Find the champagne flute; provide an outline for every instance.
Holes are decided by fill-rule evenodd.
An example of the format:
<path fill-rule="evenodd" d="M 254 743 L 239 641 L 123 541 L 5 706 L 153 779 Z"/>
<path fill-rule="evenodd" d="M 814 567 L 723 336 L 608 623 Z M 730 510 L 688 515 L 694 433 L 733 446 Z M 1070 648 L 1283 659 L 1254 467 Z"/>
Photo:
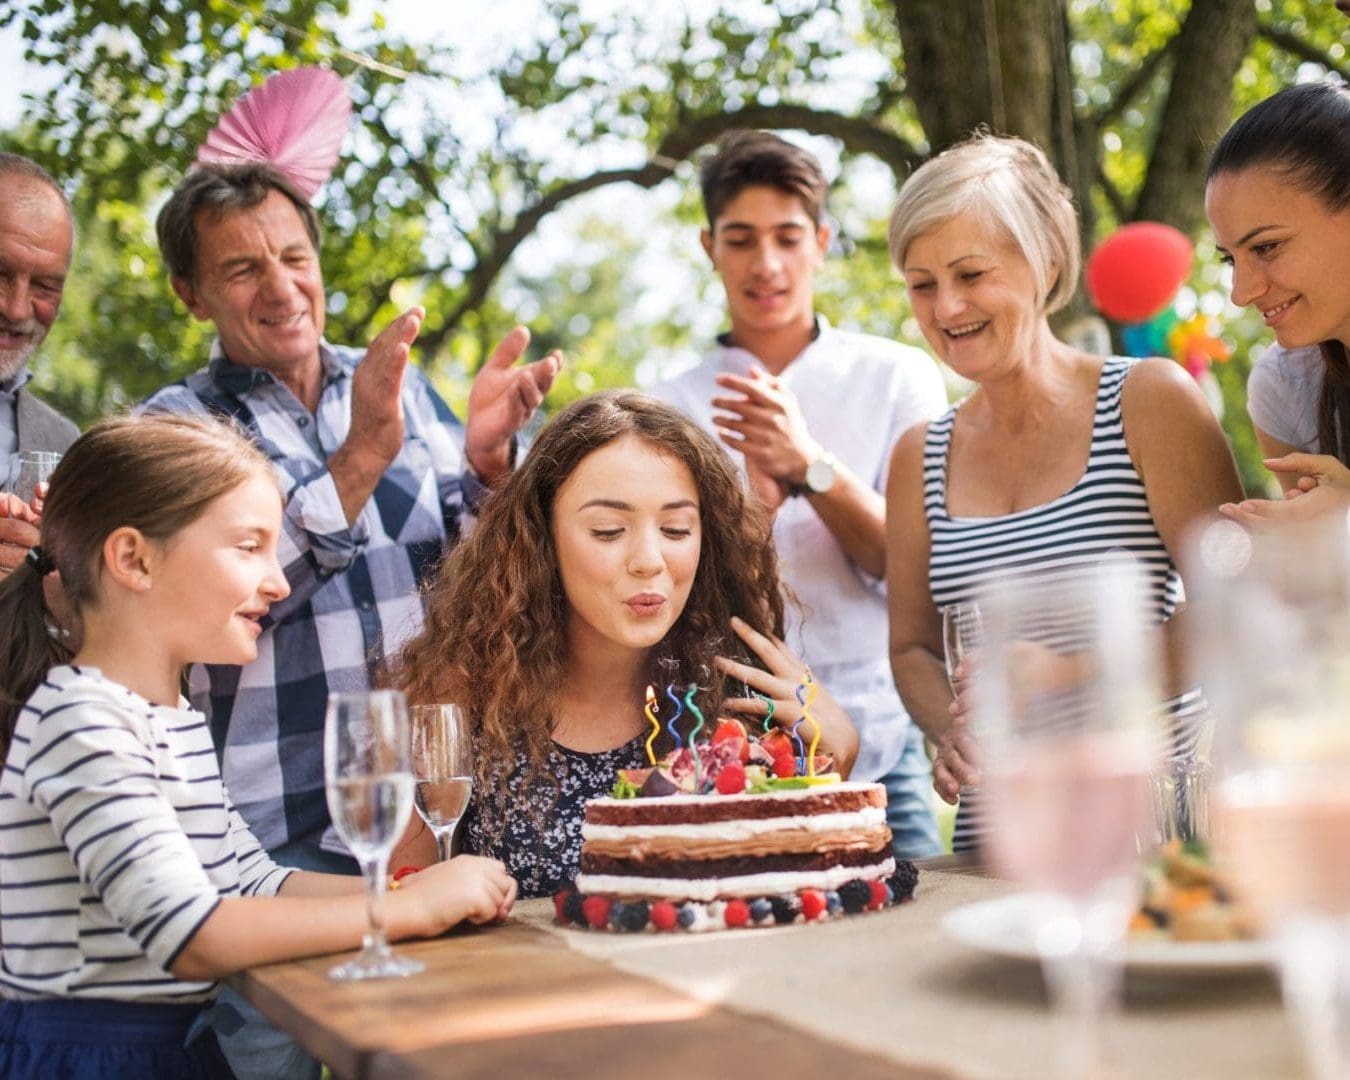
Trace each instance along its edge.
<path fill-rule="evenodd" d="M 960 601 L 945 605 L 942 609 L 944 660 L 948 680 L 954 696 L 960 693 L 956 673 L 959 666 L 980 643 L 983 636 L 983 621 L 978 603 L 974 601 Z"/>
<path fill-rule="evenodd" d="M 412 769 L 415 786 L 415 804 L 417 811 L 435 836 L 440 859 L 449 860 L 454 832 L 467 807 L 473 788 L 473 768 L 471 738 L 461 708 L 452 704 L 413 705 L 411 711 Z"/>
<path fill-rule="evenodd" d="M 954 697 L 958 697 L 969 683 L 969 671 L 958 680 L 956 672 L 982 642 L 984 632 L 981 612 L 977 601 L 969 600 L 950 603 L 942 608 L 944 662 L 949 685 Z M 972 805 L 977 790 L 969 784 L 962 784 L 959 793 L 964 802 Z"/>
<path fill-rule="evenodd" d="M 40 492 L 45 495 L 45 486 L 61 457 L 60 453 L 44 451 L 22 451 L 15 458 L 9 479 L 8 490 L 26 503 L 29 507 L 33 507 Z"/>
<path fill-rule="evenodd" d="M 1118 1007 L 1122 972 L 1120 954 L 1135 894 L 1138 837 L 1151 826 L 1150 774 L 1158 753 L 1159 667 L 1143 610 L 1147 587 L 1133 562 L 1112 560 L 1099 566 L 995 581 L 981 599 L 984 633 L 980 663 L 972 674 L 971 696 L 977 734 L 987 749 L 980 792 L 988 828 L 986 850 L 1002 875 L 1041 893 L 1033 935 L 1062 1035 L 1058 1043 L 1062 1075 L 1096 1074 L 1103 1066 L 1102 1028 Z"/>
<path fill-rule="evenodd" d="M 1250 535 L 1229 521 L 1213 524 L 1193 547 L 1196 615 L 1192 654 L 1197 657 L 1205 691 L 1217 714 L 1215 754 L 1220 778 L 1214 816 L 1216 849 L 1231 867 L 1239 894 L 1252 903 L 1273 936 L 1286 1004 L 1299 1030 L 1313 1074 L 1324 1080 L 1350 1075 L 1350 833 L 1350 725 L 1345 714 L 1350 695 L 1350 536 L 1343 516 L 1331 515 L 1319 522 Z"/>
<path fill-rule="evenodd" d="M 408 713 L 404 695 L 397 690 L 329 694 L 325 721 L 324 752 L 327 804 L 336 829 L 362 867 L 367 892 L 369 925 L 359 955 L 329 971 L 329 978 L 340 981 L 405 976 L 424 970 L 424 964 L 392 953 L 385 937 L 384 906 L 388 858 L 409 819 L 413 800 Z"/>

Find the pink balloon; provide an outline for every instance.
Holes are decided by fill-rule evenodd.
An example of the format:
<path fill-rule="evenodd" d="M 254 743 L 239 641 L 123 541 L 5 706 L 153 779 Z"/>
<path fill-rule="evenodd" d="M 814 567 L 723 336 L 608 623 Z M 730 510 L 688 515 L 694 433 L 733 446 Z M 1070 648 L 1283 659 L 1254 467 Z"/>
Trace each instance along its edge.
<path fill-rule="evenodd" d="M 1189 239 L 1174 227 L 1158 222 L 1145 221 L 1125 224 L 1099 245 L 1089 258 L 1086 267 L 1086 286 L 1095 306 L 1108 318 L 1126 324 L 1146 321 L 1166 308 L 1190 272 L 1194 252 Z"/>
<path fill-rule="evenodd" d="M 265 161 L 279 169 L 307 198 L 311 198 L 328 178 L 336 165 L 349 123 L 351 108 L 346 83 L 331 70 L 314 67 L 302 67 L 279 73 L 248 92 L 220 120 L 198 152 L 197 163 L 217 162 L 235 164 Z"/>

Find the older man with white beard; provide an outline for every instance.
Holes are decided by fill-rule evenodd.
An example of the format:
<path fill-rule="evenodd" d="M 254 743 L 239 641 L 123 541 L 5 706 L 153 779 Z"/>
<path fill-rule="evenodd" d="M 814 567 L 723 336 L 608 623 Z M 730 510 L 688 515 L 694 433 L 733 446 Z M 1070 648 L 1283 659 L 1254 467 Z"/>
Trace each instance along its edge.
<path fill-rule="evenodd" d="M 28 365 L 57 316 L 72 253 L 73 226 L 69 205 L 59 186 L 41 167 L 18 155 L 0 152 L 0 468 L 0 482 L 10 477 L 20 452 L 27 450 L 64 451 L 79 434 L 74 424 L 37 399 L 25 386 L 31 376 Z M 0 573 L 10 572 L 38 541 L 40 520 L 37 510 L 12 494 L 0 494 Z"/>

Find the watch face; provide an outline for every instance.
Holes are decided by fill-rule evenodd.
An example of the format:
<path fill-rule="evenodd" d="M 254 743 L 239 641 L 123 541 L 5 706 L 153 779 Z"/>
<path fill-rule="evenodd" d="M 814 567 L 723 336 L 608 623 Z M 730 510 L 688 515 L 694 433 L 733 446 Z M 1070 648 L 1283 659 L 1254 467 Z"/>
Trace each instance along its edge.
<path fill-rule="evenodd" d="M 826 491 L 833 485 L 835 477 L 835 469 L 833 461 L 828 457 L 821 457 L 813 461 L 808 465 L 805 477 L 806 485 L 812 492 L 821 493 Z"/>

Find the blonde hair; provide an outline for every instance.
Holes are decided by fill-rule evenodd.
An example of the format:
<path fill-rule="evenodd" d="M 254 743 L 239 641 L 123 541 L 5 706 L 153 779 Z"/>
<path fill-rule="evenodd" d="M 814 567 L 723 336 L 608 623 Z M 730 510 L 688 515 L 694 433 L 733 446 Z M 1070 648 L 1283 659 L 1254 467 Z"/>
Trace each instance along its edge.
<path fill-rule="evenodd" d="M 1070 193 L 1041 149 L 1023 139 L 979 133 L 925 163 L 904 183 L 891 216 L 888 234 L 890 258 L 901 271 L 908 247 L 918 237 L 962 213 L 973 215 L 984 227 L 1010 241 L 1030 264 L 1037 283 L 1037 301 L 1047 314 L 1067 306 L 1076 289 L 1082 261 L 1077 215 Z"/>

